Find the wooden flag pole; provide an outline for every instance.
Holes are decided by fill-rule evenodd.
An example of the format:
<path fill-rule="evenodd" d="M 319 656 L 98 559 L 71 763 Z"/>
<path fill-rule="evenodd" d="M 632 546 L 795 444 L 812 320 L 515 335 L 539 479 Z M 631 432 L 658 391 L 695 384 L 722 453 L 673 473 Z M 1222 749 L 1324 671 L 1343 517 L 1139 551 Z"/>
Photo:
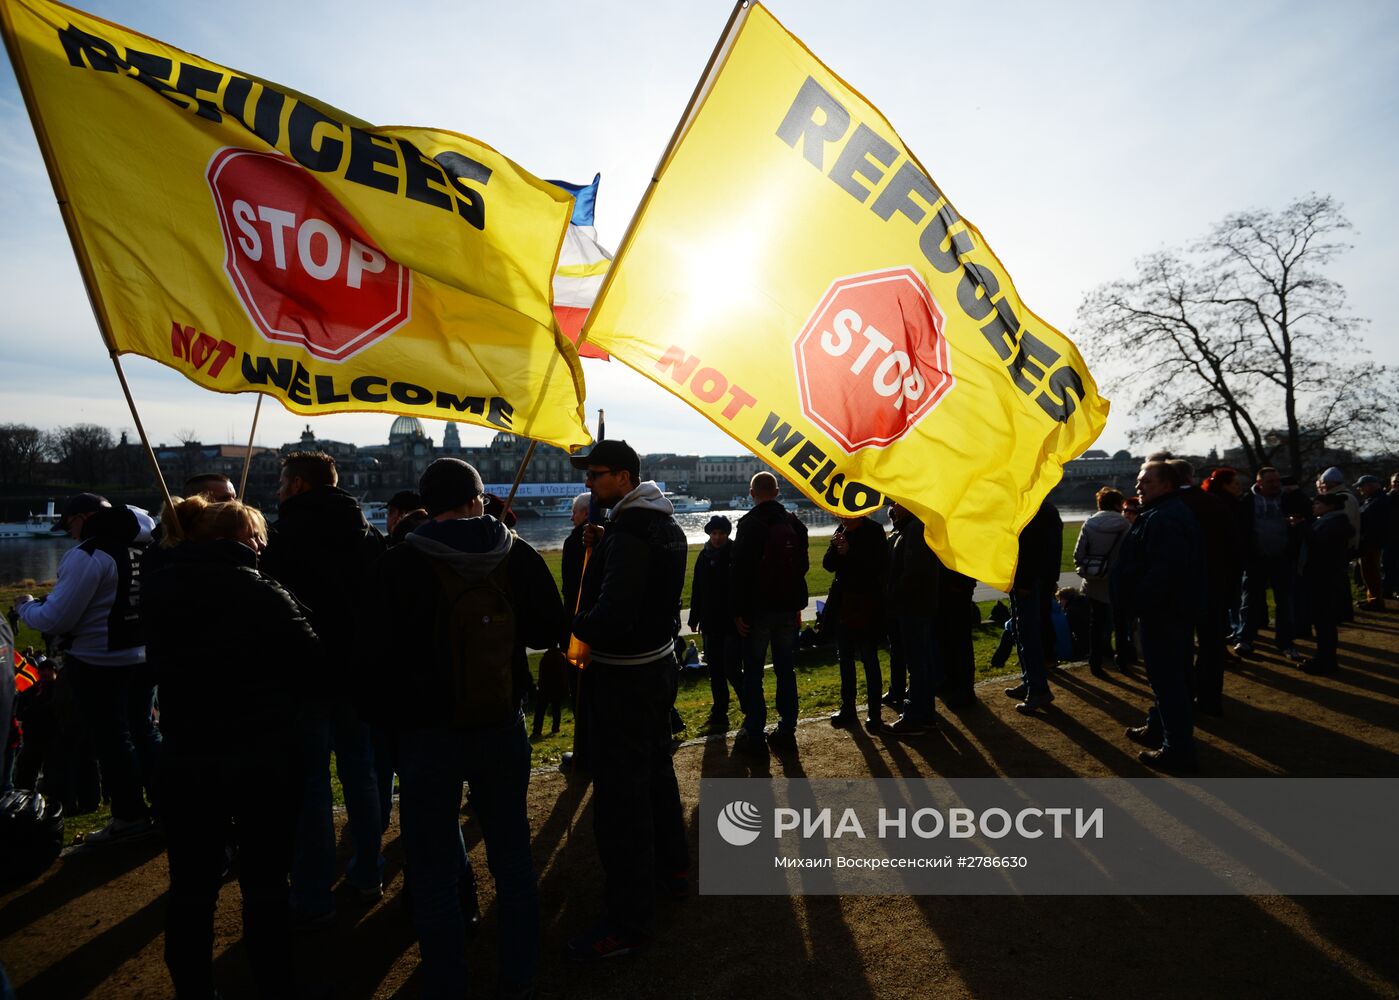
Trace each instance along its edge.
<path fill-rule="evenodd" d="M 604 277 L 603 281 L 575 345 L 579 350 L 588 337 L 598 303 L 604 300 L 615 275 L 630 246 L 638 222 L 651 200 L 664 167 L 707 89 L 713 75 L 714 68 L 727 49 L 740 16 L 751 6 L 751 0 L 736 0 L 735 5 L 663 153 L 644 194 L 628 224 L 616 254 Z"/>
<path fill-rule="evenodd" d="M 263 399 L 263 394 L 258 392 L 256 405 L 246 453 L 244 466 L 238 490 L 238 498 L 244 501 L 246 494 L 246 487 L 249 476 L 253 445 Z"/>
<path fill-rule="evenodd" d="M 531 438 L 530 444 L 517 470 L 508 495 L 505 499 L 502 512 L 502 521 L 510 510 L 514 499 L 521 483 L 527 467 L 535 452 L 538 442 Z"/>
<path fill-rule="evenodd" d="M 95 279 L 92 262 L 73 213 L 63 179 L 58 169 L 51 141 L 39 112 L 27 68 L 20 51 L 13 22 L 13 7 L 7 3 L 0 3 L 0 23 L 6 47 L 44 160 L 67 233 L 72 245 L 93 314 L 116 371 L 117 376 L 156 481 L 168 507 L 172 505 L 170 493 L 138 413 L 120 362 L 120 353 L 112 335 L 100 289 Z"/>

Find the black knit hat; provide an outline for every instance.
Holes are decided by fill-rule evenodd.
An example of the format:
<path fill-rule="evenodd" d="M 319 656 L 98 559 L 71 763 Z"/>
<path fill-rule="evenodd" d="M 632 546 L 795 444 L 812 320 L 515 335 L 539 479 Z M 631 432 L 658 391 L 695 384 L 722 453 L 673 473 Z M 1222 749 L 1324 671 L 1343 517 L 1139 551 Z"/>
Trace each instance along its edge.
<path fill-rule="evenodd" d="M 423 507 L 432 518 L 444 512 L 463 506 L 484 493 L 484 487 L 481 477 L 475 468 L 462 460 L 454 458 L 441 458 L 432 462 L 423 473 L 419 481 L 419 491 Z"/>

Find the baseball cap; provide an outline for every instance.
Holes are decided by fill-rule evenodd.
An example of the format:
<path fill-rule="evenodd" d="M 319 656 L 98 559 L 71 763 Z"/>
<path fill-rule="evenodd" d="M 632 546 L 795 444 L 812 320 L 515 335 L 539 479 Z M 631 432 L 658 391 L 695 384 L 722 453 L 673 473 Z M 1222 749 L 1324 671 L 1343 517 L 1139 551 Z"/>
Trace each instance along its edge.
<path fill-rule="evenodd" d="M 432 462 L 423 473 L 419 481 L 419 492 L 423 507 L 432 518 L 463 505 L 484 494 L 484 486 L 478 471 L 467 462 L 454 458 L 441 458 Z"/>
<path fill-rule="evenodd" d="M 585 470 L 591 465 L 603 466 L 614 469 L 629 471 L 639 479 L 640 475 L 640 462 L 638 454 L 623 439 L 597 441 L 590 453 L 571 456 L 570 463 L 576 469 Z"/>
<path fill-rule="evenodd" d="M 1342 485 L 1345 481 L 1345 477 L 1342 471 L 1336 467 L 1330 467 L 1323 472 L 1319 478 L 1323 482 L 1329 485 Z"/>
<path fill-rule="evenodd" d="M 1376 476 L 1369 474 L 1361 476 L 1353 485 L 1356 489 L 1367 485 L 1382 486 L 1382 481 Z"/>
<path fill-rule="evenodd" d="M 81 493 L 69 498 L 64 507 L 60 519 L 51 531 L 56 533 L 67 531 L 69 519 L 76 515 L 94 512 L 101 509 L 111 507 L 110 502 L 104 497 L 91 493 Z"/>

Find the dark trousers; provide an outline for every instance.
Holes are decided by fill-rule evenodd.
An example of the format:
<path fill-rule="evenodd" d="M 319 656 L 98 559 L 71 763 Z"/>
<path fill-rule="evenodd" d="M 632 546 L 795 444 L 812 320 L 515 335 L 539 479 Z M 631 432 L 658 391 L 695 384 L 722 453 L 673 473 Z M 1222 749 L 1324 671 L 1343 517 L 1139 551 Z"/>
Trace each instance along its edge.
<path fill-rule="evenodd" d="M 714 714 L 727 714 L 730 702 L 729 688 L 732 687 L 738 701 L 740 711 L 744 711 L 743 676 L 743 657 L 742 640 L 734 626 L 730 624 L 724 628 L 707 629 L 702 632 L 705 658 L 709 673 Z"/>
<path fill-rule="evenodd" d="M 964 599 L 960 593 L 945 599 L 938 609 L 935 628 L 939 652 L 937 660 L 940 669 L 939 694 L 946 700 L 952 702 L 961 701 L 973 697 L 975 666 L 973 649 L 971 600 L 969 592 Z"/>
<path fill-rule="evenodd" d="M 867 698 L 867 718 L 877 721 L 881 716 L 882 677 L 879 656 L 880 628 L 874 627 L 860 629 L 842 624 L 838 628 L 838 659 L 839 663 L 841 711 L 853 713 L 856 705 L 857 689 L 855 662 L 857 657 L 863 664 Z"/>
<path fill-rule="evenodd" d="M 1315 662 L 1325 667 L 1333 668 L 1337 666 L 1338 636 L 1338 623 L 1336 615 L 1329 612 L 1318 616 L 1314 623 L 1316 635 L 1316 649 Z"/>
<path fill-rule="evenodd" d="M 142 666 L 95 666 L 70 655 L 65 658 L 65 670 L 73 684 L 79 717 L 92 739 L 101 770 L 104 791 L 111 800 L 112 815 L 116 820 L 131 821 L 145 818 L 149 813 L 142 788 L 152 789 L 151 802 L 157 801 L 154 791 L 160 736 L 153 723 L 154 685 Z"/>
<path fill-rule="evenodd" d="M 558 733 L 561 723 L 562 700 L 558 699 L 549 702 L 540 694 L 536 694 L 535 706 L 532 731 L 533 736 L 538 737 L 542 735 L 543 725 L 546 715 L 552 715 L 552 733 Z"/>
<path fill-rule="evenodd" d="M 1275 632 L 1276 644 L 1280 648 L 1291 646 L 1294 638 L 1293 605 L 1294 560 L 1286 555 L 1272 557 L 1254 557 L 1249 560 L 1244 580 L 1244 591 L 1241 611 L 1244 621 L 1243 642 L 1252 643 L 1267 618 L 1266 593 L 1271 586 L 1274 595 Z"/>
<path fill-rule="evenodd" d="M 1010 594 L 1018 654 L 1022 670 L 1022 680 L 1029 694 L 1045 694 L 1049 692 L 1046 647 L 1046 620 L 1049 614 L 1050 589 L 1042 583 L 1037 582 L 1026 588 L 1014 588 Z"/>
<path fill-rule="evenodd" d="M 1091 670 L 1098 671 L 1112 658 L 1113 652 L 1112 640 L 1115 622 L 1112 606 L 1107 602 L 1089 599 L 1090 624 L 1089 637 L 1088 662 Z"/>
<path fill-rule="evenodd" d="M 1139 661 L 1134 633 L 1137 620 L 1130 612 L 1113 607 L 1113 627 L 1115 635 L 1115 661 L 1119 669 L 1126 669 Z"/>
<path fill-rule="evenodd" d="M 907 662 L 903 642 L 896 622 L 891 622 L 888 629 L 888 639 L 890 651 L 889 664 L 889 693 L 897 708 L 903 703 L 907 692 Z"/>
<path fill-rule="evenodd" d="M 1187 680 L 1192 624 L 1186 619 L 1143 617 L 1140 623 L 1143 660 L 1155 701 L 1148 714 L 1148 726 L 1162 734 L 1162 748 L 1190 755 L 1194 754 L 1193 719 Z"/>
<path fill-rule="evenodd" d="M 1190 691 L 1196 702 L 1207 707 L 1217 707 L 1222 697 L 1226 640 L 1228 628 L 1228 610 L 1226 606 L 1210 604 L 1207 608 L 1203 617 L 1196 625 L 1195 631 L 1197 651 L 1190 677 Z"/>
<path fill-rule="evenodd" d="M 632 933 L 649 935 L 655 927 L 655 877 L 689 871 L 689 855 L 682 808 L 671 755 L 671 734 L 668 718 L 676 683 L 673 657 L 668 656 L 643 666 L 615 666 L 593 662 L 586 671 L 593 717 L 591 756 L 595 838 L 605 877 L 606 910 L 609 920 Z"/>
<path fill-rule="evenodd" d="M 255 983 L 261 997 L 294 997 L 289 918 L 289 876 L 299 804 L 300 780 L 294 734 L 288 734 L 283 746 L 260 745 L 256 752 L 241 756 L 194 756 L 168 751 L 162 761 L 163 810 L 170 880 L 166 919 L 165 958 L 178 997 L 209 998 L 214 988 L 212 967 L 215 913 L 225 859 L 226 836 L 231 822 L 237 826 L 239 846 L 239 880 L 242 892 L 244 940 Z"/>

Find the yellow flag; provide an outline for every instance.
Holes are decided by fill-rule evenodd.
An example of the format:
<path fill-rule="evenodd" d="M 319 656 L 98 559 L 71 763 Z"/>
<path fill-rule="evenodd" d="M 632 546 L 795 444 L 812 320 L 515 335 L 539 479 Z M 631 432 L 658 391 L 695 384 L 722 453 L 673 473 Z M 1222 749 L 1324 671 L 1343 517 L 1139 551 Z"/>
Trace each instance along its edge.
<path fill-rule="evenodd" d="M 267 392 L 296 413 L 375 411 L 478 423 L 567 447 L 589 441 L 582 414 L 583 378 L 575 350 L 557 331 L 551 308 L 551 279 L 571 212 L 569 196 L 475 139 L 435 129 L 373 126 L 305 96 L 48 0 L 0 0 L 6 41 L 84 272 L 115 351 L 151 357 L 216 392 Z"/>
<path fill-rule="evenodd" d="M 927 540 L 947 566 L 991 584 L 1008 586 L 1016 563 L 1018 534 L 1062 475 L 1062 465 L 1088 447 L 1103 429 L 1108 409 L 1074 344 L 1022 304 L 1008 275 L 975 227 L 959 215 L 879 112 L 803 47 L 766 10 L 754 4 L 737 17 L 694 107 L 663 162 L 587 325 L 586 338 L 691 404 L 830 512 L 850 517 L 895 497 L 924 520 Z"/>

